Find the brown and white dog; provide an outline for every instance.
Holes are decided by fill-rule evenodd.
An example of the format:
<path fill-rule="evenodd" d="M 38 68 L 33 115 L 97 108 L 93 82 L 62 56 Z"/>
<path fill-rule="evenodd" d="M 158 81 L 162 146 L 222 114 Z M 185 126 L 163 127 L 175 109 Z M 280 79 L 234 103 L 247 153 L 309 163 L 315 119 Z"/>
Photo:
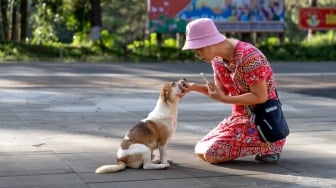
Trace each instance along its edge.
<path fill-rule="evenodd" d="M 133 127 L 125 136 L 121 143 L 117 153 L 117 164 L 113 165 L 105 165 L 98 168 L 94 173 L 108 173 L 121 171 L 127 167 L 132 168 L 140 168 L 141 166 L 145 169 L 165 169 L 170 167 L 167 157 L 166 147 L 173 134 L 175 133 L 177 125 L 178 105 L 180 98 L 179 92 L 181 93 L 177 83 L 173 82 L 164 85 L 161 90 L 160 94 L 155 107 L 152 112 L 149 113 L 147 117 L 135 125 Z M 155 149 L 159 149 L 161 163 L 152 162 L 152 154 Z"/>

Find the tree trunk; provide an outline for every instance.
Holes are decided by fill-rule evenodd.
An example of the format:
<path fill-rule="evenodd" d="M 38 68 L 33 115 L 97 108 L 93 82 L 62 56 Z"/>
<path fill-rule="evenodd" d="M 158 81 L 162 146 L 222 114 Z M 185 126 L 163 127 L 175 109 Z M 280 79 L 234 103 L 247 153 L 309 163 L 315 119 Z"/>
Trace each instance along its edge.
<path fill-rule="evenodd" d="M 0 0 L 1 12 L 2 20 L 2 24 L 4 40 L 9 40 L 9 23 L 7 14 L 8 2 L 7 0 Z"/>
<path fill-rule="evenodd" d="M 20 24 L 19 39 L 17 39 L 21 42 L 24 41 L 26 37 L 27 27 L 27 4 L 28 6 L 27 0 L 21 0 L 20 7 Z"/>
<path fill-rule="evenodd" d="M 11 4 L 12 8 L 12 16 L 11 31 L 11 41 L 17 41 L 17 7 L 15 3 L 16 2 L 12 2 Z"/>
<path fill-rule="evenodd" d="M 96 41 L 101 39 L 102 20 L 101 13 L 101 9 L 100 0 L 90 0 L 91 7 L 90 14 L 90 20 L 91 28 L 90 35 L 93 40 Z"/>

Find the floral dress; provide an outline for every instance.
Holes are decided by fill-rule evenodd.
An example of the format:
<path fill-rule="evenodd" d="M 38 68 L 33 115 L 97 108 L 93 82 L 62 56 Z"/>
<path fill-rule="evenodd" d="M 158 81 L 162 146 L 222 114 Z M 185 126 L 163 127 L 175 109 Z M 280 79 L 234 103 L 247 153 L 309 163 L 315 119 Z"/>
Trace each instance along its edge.
<path fill-rule="evenodd" d="M 266 143 L 261 141 L 257 132 L 255 123 L 251 122 L 251 112 L 248 106 L 234 104 L 232 107 L 232 115 L 226 118 L 216 127 L 198 142 L 195 148 L 195 153 L 200 154 L 205 154 L 216 157 L 222 157 L 234 159 L 240 157 L 258 154 L 262 155 L 280 153 L 285 142 L 285 139 L 272 143 Z M 224 62 L 222 58 L 218 57 L 211 61 L 215 79 L 221 83 L 226 91 L 232 96 L 244 94 L 250 91 L 250 86 L 265 80 L 268 90 L 268 99 L 277 99 L 275 88 L 275 82 L 273 76 L 273 72 L 265 56 L 255 47 L 251 44 L 239 41 L 237 45 L 232 60 L 229 62 Z"/>

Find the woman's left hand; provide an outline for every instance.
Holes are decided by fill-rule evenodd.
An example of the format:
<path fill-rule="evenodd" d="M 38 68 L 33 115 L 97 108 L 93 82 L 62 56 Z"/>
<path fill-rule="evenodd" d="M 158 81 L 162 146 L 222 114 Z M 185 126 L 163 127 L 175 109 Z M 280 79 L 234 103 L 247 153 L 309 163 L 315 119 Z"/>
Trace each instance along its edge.
<path fill-rule="evenodd" d="M 212 82 L 208 82 L 207 85 L 208 89 L 208 93 L 209 97 L 213 99 L 221 102 L 226 102 L 224 101 L 226 96 L 223 91 L 219 88 Z"/>

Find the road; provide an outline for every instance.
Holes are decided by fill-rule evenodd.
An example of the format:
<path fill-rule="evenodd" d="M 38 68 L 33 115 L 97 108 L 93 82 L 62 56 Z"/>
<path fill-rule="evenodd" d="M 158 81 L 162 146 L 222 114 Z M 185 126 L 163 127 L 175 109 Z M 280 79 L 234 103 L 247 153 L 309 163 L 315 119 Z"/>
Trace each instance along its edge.
<path fill-rule="evenodd" d="M 201 82 L 202 81 L 199 76 L 199 72 L 203 72 L 211 74 L 211 67 L 205 63 L 198 63 L 194 64 L 190 63 L 124 63 L 98 64 L 70 64 L 48 63 L 43 63 L 33 64 L 27 63 L 14 64 L 10 63 L 8 64 L 0 64 L 0 81 L 0 87 L 6 88 L 21 87 L 69 87 L 73 86 L 84 87 L 130 87 L 153 86 L 158 85 L 162 81 L 176 80 L 185 77 L 189 80 Z M 275 73 L 276 80 L 280 90 L 297 93 L 336 98 L 336 63 L 274 63 L 272 66 Z M 144 79 L 141 82 L 131 82 L 136 81 L 140 78 Z"/>
<path fill-rule="evenodd" d="M 159 89 L 164 82 L 177 80 L 184 77 L 191 81 L 203 82 L 198 72 L 211 73 L 211 68 L 208 64 L 174 63 L 117 63 L 95 64 L 82 63 L 78 64 L 46 63 L 2 63 L 0 69 L 0 188 L 111 188 L 144 188 L 153 187 L 168 188 L 179 187 L 190 188 L 239 187 L 257 188 L 264 187 L 292 187 L 299 188 L 336 187 L 336 149 L 335 145 L 336 123 L 335 111 L 336 107 L 335 93 L 336 63 L 276 63 L 272 65 L 279 88 L 279 93 L 291 132 L 288 138 L 279 162 L 275 164 L 265 164 L 255 161 L 253 156 L 238 159 L 226 164 L 212 165 L 205 162 L 196 157 L 193 150 L 195 143 L 223 119 L 231 113 L 231 106 L 215 102 L 200 94 L 190 93 L 180 101 L 177 132 L 168 146 L 168 154 L 174 163 L 170 169 L 161 171 L 130 169 L 115 174 L 97 175 L 93 173 L 100 165 L 116 163 L 115 154 L 121 139 L 133 124 L 143 118 L 153 108 L 158 96 Z"/>

